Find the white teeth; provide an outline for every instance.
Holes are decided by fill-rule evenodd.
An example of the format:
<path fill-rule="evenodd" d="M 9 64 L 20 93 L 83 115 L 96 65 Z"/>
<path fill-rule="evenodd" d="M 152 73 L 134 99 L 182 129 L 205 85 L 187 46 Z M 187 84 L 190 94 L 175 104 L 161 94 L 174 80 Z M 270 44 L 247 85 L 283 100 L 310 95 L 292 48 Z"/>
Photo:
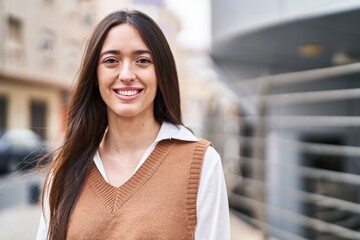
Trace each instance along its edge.
<path fill-rule="evenodd" d="M 126 96 L 131 96 L 135 95 L 140 91 L 136 90 L 128 90 L 124 91 L 117 91 L 118 94 Z"/>

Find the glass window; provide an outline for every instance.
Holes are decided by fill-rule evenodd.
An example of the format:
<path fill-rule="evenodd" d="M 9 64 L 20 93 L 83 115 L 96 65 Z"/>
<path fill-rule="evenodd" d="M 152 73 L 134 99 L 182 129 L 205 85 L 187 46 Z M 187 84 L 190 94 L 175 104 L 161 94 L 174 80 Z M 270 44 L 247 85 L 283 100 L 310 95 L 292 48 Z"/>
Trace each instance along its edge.
<path fill-rule="evenodd" d="M 53 33 L 52 32 L 48 30 L 45 30 L 41 33 L 40 38 L 40 43 L 39 45 L 42 56 L 48 58 L 52 58 L 54 55 L 54 42 L 55 38 Z"/>
<path fill-rule="evenodd" d="M 6 129 L 7 125 L 7 109 L 8 105 L 7 98 L 3 96 L 0 96 L 0 131 L 2 131 Z"/>
<path fill-rule="evenodd" d="M 21 20 L 16 18 L 12 16 L 11 15 L 8 19 L 8 27 L 7 36 L 8 41 L 14 44 L 18 44 L 21 45 L 22 43 L 22 25 Z"/>
<path fill-rule="evenodd" d="M 31 103 L 30 109 L 31 115 L 31 129 L 41 137 L 45 140 L 46 134 L 46 127 L 47 109 L 46 102 L 42 101 L 32 100 Z"/>
<path fill-rule="evenodd" d="M 7 64 L 15 66 L 19 66 L 22 64 L 24 55 L 23 43 L 22 22 L 21 20 L 15 17 L 11 16 L 10 15 L 7 19 L 7 25 L 5 43 L 5 57 Z"/>

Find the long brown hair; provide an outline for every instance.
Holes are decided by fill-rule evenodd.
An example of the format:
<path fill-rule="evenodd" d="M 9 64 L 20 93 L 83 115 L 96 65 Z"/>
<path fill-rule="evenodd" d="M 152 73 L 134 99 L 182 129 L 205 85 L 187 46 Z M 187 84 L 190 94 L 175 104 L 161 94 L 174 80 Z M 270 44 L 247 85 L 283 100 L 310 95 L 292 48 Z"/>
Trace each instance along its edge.
<path fill-rule="evenodd" d="M 152 53 L 158 84 L 158 88 L 154 104 L 154 111 L 155 119 L 159 122 L 167 121 L 176 124 L 182 124 L 180 105 L 180 97 L 177 72 L 175 63 L 172 53 L 164 35 L 158 25 L 147 15 L 138 11 L 121 10 L 110 14 L 96 25 L 87 45 L 79 72 L 77 84 L 75 88 L 70 102 L 66 132 L 64 142 L 52 164 L 44 186 L 43 197 L 43 206 L 47 200 L 46 193 L 49 193 L 50 219 L 48 233 L 48 239 L 66 239 L 68 225 L 71 213 L 84 181 L 93 157 L 103 136 L 108 123 L 107 119 L 106 106 L 100 95 L 97 83 L 97 66 L 101 48 L 110 29 L 118 25 L 126 23 L 136 28 L 139 32 L 144 42 Z"/>

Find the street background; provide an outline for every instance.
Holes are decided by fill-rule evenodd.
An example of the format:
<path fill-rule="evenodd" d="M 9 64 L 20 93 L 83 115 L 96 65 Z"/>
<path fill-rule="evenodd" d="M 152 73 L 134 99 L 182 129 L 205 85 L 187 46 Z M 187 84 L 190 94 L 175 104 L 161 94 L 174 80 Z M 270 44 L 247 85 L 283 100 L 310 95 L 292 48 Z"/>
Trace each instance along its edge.
<path fill-rule="evenodd" d="M 5 140 L 1 132 L 15 129 L 30 130 L 42 139 L 51 150 L 61 146 L 65 130 L 69 98 L 81 60 L 88 34 L 97 22 L 110 12 L 122 8 L 137 9 L 148 13 L 161 27 L 170 44 L 176 60 L 180 84 L 183 121 L 196 135 L 210 140 L 221 156 L 227 186 L 231 216 L 232 239 L 327 240 L 360 240 L 360 101 L 360 0 L 181 0 L 0 0 L 0 141 Z M 0 239 L 34 239 L 40 216 L 39 196 L 44 176 L 31 170 L 19 170 L 10 157 L 4 157 L 5 142 L 0 142 L 0 233 Z M 30 141 L 16 140 L 15 145 L 29 146 Z"/>

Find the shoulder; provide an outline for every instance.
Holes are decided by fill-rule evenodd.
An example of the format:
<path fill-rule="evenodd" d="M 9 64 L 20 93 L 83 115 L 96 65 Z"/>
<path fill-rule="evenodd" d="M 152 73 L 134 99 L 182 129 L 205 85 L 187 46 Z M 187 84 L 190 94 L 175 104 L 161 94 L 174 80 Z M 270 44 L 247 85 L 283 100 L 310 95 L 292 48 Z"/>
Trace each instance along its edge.
<path fill-rule="evenodd" d="M 221 164 L 221 158 L 219 154 L 212 145 L 212 144 L 209 140 L 201 138 L 196 137 L 189 129 L 182 125 L 175 125 L 170 123 L 164 122 L 162 128 L 163 132 L 171 132 L 171 135 L 166 138 L 176 140 L 181 144 L 186 145 L 200 146 L 200 147 L 204 148 L 204 154 L 203 152 L 205 162 L 211 162 L 211 164 Z"/>
<path fill-rule="evenodd" d="M 201 156 L 203 164 L 202 171 L 210 173 L 210 174 L 215 171 L 222 170 L 221 156 L 220 155 L 213 146 L 211 142 L 205 139 L 199 139 L 198 141 L 193 143 L 195 147 L 194 155 L 195 159 L 197 155 L 199 157 Z"/>
<path fill-rule="evenodd" d="M 221 161 L 221 159 L 220 155 L 211 144 L 211 142 L 209 142 L 209 146 L 208 146 L 206 151 L 205 154 L 204 158 L 208 159 L 212 161 Z"/>
<path fill-rule="evenodd" d="M 204 155 L 204 161 L 203 159 L 204 168 L 206 168 L 208 170 L 213 170 L 216 168 L 222 168 L 221 163 L 221 157 L 220 155 L 211 144 L 210 146 L 208 146 Z"/>

